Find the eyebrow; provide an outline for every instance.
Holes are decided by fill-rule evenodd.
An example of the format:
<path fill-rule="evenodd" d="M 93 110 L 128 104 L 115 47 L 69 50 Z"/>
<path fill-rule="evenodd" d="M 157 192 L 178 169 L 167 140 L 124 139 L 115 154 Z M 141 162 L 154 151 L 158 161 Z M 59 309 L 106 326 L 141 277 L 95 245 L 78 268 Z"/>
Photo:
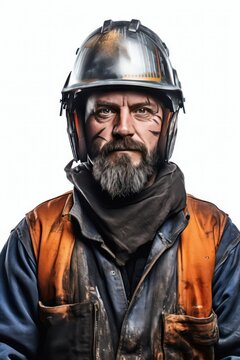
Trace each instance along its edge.
<path fill-rule="evenodd" d="M 96 106 L 97 107 L 104 106 L 119 107 L 119 105 L 117 103 L 105 101 L 97 101 Z"/>
<path fill-rule="evenodd" d="M 99 100 L 96 104 L 96 107 L 107 106 L 118 108 L 122 106 L 117 103 L 116 103 L 108 101 L 104 101 Z M 153 105 L 147 100 L 144 102 L 134 103 L 134 104 L 129 106 L 130 109 L 132 110 L 132 109 L 140 107 L 145 106 L 153 107 L 155 105 Z"/>

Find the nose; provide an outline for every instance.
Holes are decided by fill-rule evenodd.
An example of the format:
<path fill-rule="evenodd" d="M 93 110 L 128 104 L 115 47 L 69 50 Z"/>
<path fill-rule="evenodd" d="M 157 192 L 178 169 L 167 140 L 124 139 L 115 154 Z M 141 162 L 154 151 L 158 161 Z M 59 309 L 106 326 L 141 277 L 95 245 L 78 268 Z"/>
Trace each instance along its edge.
<path fill-rule="evenodd" d="M 113 136 L 118 137 L 133 136 L 134 134 L 134 129 L 132 121 L 131 114 L 128 108 L 124 108 L 122 109 L 121 109 L 117 117 L 116 122 L 113 127 L 113 128 L 112 132 Z"/>

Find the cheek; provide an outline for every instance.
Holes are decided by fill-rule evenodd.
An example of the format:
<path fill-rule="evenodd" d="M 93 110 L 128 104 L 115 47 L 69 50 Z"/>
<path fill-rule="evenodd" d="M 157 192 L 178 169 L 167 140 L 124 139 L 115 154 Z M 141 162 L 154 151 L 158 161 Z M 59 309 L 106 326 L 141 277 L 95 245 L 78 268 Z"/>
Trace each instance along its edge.
<path fill-rule="evenodd" d="M 85 124 L 86 136 L 88 141 L 90 141 L 91 138 L 95 136 L 94 135 L 98 132 L 98 124 L 90 119 L 88 119 Z"/>
<path fill-rule="evenodd" d="M 109 125 L 109 124 L 104 123 L 100 123 L 96 121 L 93 119 L 87 119 L 85 127 L 86 131 L 86 135 L 88 151 L 93 155 L 93 153 L 96 154 L 110 139 L 111 141 L 111 129 Z"/>
<path fill-rule="evenodd" d="M 160 134 L 156 135 L 154 135 L 150 133 L 149 133 L 147 137 L 146 138 L 146 146 L 147 146 L 149 151 L 150 151 L 154 150 L 157 146 L 159 139 Z"/>
<path fill-rule="evenodd" d="M 150 152 L 156 148 L 160 137 L 161 131 L 161 124 L 152 123 L 150 124 L 143 125 L 145 124 L 140 125 L 137 131 L 139 137 L 143 143 L 144 143 L 148 150 Z"/>

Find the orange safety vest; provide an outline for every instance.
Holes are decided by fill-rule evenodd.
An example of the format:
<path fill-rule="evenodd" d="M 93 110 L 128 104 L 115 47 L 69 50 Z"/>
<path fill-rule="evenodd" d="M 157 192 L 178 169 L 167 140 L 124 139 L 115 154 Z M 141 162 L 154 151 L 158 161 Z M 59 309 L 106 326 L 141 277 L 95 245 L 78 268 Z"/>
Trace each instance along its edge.
<path fill-rule="evenodd" d="M 212 282 L 215 263 L 215 256 L 227 219 L 227 215 L 211 203 L 197 199 L 189 195 L 187 197 L 187 206 L 186 210 L 190 216 L 190 220 L 187 226 L 180 236 L 180 241 L 178 251 L 178 283 L 179 305 L 187 315 L 198 317 L 205 317 L 210 314 L 212 307 Z M 49 299 L 53 299 L 53 291 L 58 299 L 64 299 L 64 292 L 62 279 L 70 268 L 71 255 L 75 241 L 71 222 L 69 218 L 69 212 L 72 206 L 72 191 L 41 204 L 32 211 L 27 214 L 27 218 L 33 245 L 35 255 L 38 265 L 38 282 L 42 301 L 47 303 Z"/>
<path fill-rule="evenodd" d="M 178 303 L 181 314 L 164 314 L 164 348 L 166 358 L 174 358 L 179 355 L 176 343 L 184 345 L 185 359 L 186 353 L 185 333 L 189 331 L 189 325 L 193 337 L 201 331 L 210 335 L 203 335 L 203 340 L 212 344 L 217 340 L 216 327 L 216 319 L 212 311 L 212 283 L 215 264 L 216 251 L 223 233 L 227 219 L 227 215 L 221 211 L 213 204 L 188 196 L 186 212 L 191 216 L 188 224 L 181 234 L 178 249 Z M 61 313 L 64 318 L 67 304 L 66 286 L 68 282 L 75 239 L 69 214 L 73 201 L 72 191 L 42 204 L 26 215 L 38 268 L 38 281 L 40 300 L 43 304 L 49 304 L 53 299 L 57 299 L 57 305 L 63 305 L 52 309 L 53 312 Z M 211 348 L 201 350 L 198 346 L 192 345 L 190 340 L 191 357 L 202 359 L 212 359 L 214 355 Z M 177 340 L 179 334 L 183 334 L 183 340 Z M 163 359 L 160 355 L 154 355 L 156 359 Z M 44 311 L 48 312 L 48 307 Z"/>

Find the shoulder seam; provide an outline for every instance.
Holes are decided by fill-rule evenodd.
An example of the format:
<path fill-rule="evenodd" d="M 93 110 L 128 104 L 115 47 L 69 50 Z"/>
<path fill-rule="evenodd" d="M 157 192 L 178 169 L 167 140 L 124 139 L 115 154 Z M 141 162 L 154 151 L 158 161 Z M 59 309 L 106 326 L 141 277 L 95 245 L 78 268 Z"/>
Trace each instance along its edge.
<path fill-rule="evenodd" d="M 211 205 L 212 206 L 221 212 L 227 214 L 222 210 L 215 204 L 213 202 L 198 198 L 190 194 L 187 194 L 187 198 L 188 198 L 194 201 L 195 202 L 199 202 Z"/>
<path fill-rule="evenodd" d="M 26 213 L 26 215 L 31 212 L 37 209 L 43 205 L 44 205 L 50 202 L 51 201 L 58 200 L 58 199 L 66 197 L 66 198 L 71 194 L 72 194 L 73 191 L 71 190 L 55 197 L 48 199 L 40 203 L 31 210 L 30 211 Z"/>

